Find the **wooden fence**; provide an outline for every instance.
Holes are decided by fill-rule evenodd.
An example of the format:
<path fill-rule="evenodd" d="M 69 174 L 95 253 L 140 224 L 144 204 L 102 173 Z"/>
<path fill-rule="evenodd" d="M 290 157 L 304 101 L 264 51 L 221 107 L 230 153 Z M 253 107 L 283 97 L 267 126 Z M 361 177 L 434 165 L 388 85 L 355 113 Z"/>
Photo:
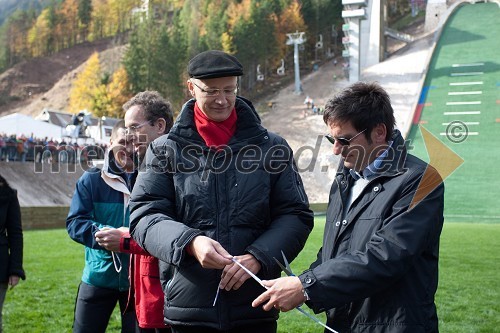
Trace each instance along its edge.
<path fill-rule="evenodd" d="M 21 211 L 23 230 L 31 230 L 50 229 L 65 228 L 65 223 L 67 215 L 68 215 L 69 207 L 65 206 L 42 206 L 38 207 L 21 207 Z"/>
<path fill-rule="evenodd" d="M 68 206 L 41 206 L 39 207 L 21 207 L 23 230 L 35 230 L 50 229 L 65 228 L 65 223 L 69 208 Z M 326 211 L 326 204 L 321 203 L 310 204 L 312 210 L 314 211 L 316 215 L 323 215 Z"/>

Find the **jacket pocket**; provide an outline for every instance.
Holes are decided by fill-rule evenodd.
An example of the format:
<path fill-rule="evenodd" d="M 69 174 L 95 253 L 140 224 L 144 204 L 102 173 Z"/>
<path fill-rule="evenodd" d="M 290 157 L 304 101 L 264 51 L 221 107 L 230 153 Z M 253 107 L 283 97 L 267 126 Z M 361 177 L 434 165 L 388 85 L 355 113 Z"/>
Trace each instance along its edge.
<path fill-rule="evenodd" d="M 426 331 L 424 327 L 419 325 L 408 325 L 396 323 L 386 323 L 388 324 L 380 323 L 374 323 L 372 324 L 361 324 L 357 325 L 352 329 L 351 333 L 384 333 L 388 332 L 407 333 L 432 333 Z"/>
<path fill-rule="evenodd" d="M 354 221 L 353 220 L 352 232 L 351 234 L 350 245 L 349 247 L 351 252 L 356 251 L 365 251 L 366 245 L 371 239 L 374 233 L 381 227 L 382 219 L 381 217 L 367 218 L 361 217 Z M 349 223 L 349 215 L 346 223 Z"/>
<path fill-rule="evenodd" d="M 211 202 L 214 196 L 213 189 L 213 181 L 211 176 L 207 181 L 201 181 L 201 171 L 187 174 L 178 174 L 174 175 L 176 207 L 178 218 L 186 222 L 187 225 L 194 228 L 198 226 L 190 224 L 198 221 L 205 220 L 209 217 L 214 216 L 215 212 L 215 208 Z"/>
<path fill-rule="evenodd" d="M 212 308 L 218 285 L 220 281 L 220 270 L 210 270 L 202 268 L 199 263 L 194 261 L 187 265 L 183 265 L 176 267 L 171 277 L 166 284 L 166 296 L 167 306 L 182 308 Z"/>
<path fill-rule="evenodd" d="M 270 176 L 266 171 L 260 169 L 247 173 L 236 172 L 235 178 L 235 182 L 232 187 L 236 192 L 234 196 L 230 194 L 229 198 L 236 198 L 236 213 L 231 220 L 231 225 L 249 227 L 253 229 L 265 228 L 270 221 L 270 206 L 269 199 L 271 195 Z"/>
<path fill-rule="evenodd" d="M 294 179 L 294 185 L 298 194 L 299 194 L 300 199 L 303 203 L 307 203 L 308 201 L 307 196 L 304 189 L 302 181 L 298 172 L 294 171 L 293 173 Z"/>
<path fill-rule="evenodd" d="M 404 304 L 400 301 L 393 301 L 387 298 L 381 293 L 378 297 L 374 297 L 365 300 L 364 305 L 357 314 L 353 321 L 352 328 L 352 332 L 361 333 L 383 333 L 387 332 L 410 333 L 434 333 L 435 331 L 430 328 L 431 320 L 423 315 L 424 308 L 419 305 L 413 304 Z"/>
<path fill-rule="evenodd" d="M 142 276 L 148 276 L 150 277 L 159 278 L 159 268 L 158 261 L 155 257 L 146 255 L 141 255 L 140 260 L 140 272 Z"/>

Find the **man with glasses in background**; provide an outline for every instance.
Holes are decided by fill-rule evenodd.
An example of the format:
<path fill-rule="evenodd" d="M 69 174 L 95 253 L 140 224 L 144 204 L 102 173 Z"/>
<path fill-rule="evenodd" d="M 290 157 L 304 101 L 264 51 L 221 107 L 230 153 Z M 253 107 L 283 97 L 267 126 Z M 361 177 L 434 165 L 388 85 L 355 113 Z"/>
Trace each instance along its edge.
<path fill-rule="evenodd" d="M 129 305 L 134 304 L 140 333 L 151 333 L 170 332 L 169 328 L 163 322 L 163 311 L 164 305 L 163 292 L 160 282 L 158 260 L 140 247 L 130 236 L 128 229 L 121 228 L 119 229 L 107 229 L 96 233 L 96 239 L 100 245 L 109 250 L 124 253 L 131 253 L 130 264 L 130 282 Z M 132 143 L 140 164 L 140 170 L 145 166 L 143 162 L 147 147 L 152 141 L 165 134 L 171 129 L 173 122 L 173 115 L 170 104 L 157 91 L 145 91 L 137 94 L 122 107 L 125 111 L 125 122 L 127 138 Z"/>
<path fill-rule="evenodd" d="M 302 249 L 313 226 L 313 217 L 300 177 L 295 168 L 292 151 L 284 139 L 264 129 L 251 102 L 237 95 L 237 78 L 243 74 L 243 67 L 235 57 L 221 51 L 201 52 L 189 62 L 187 87 L 193 98 L 185 104 L 168 137 L 162 137 L 151 144 L 146 155 L 147 168 L 138 178 L 130 207 L 134 221 L 131 225 L 132 236 L 143 248 L 160 260 L 161 277 L 165 294 L 165 320 L 175 333 L 198 332 L 276 333 L 278 310 L 268 312 L 251 307 L 251 301 L 261 293 L 262 288 L 235 260 L 261 278 L 277 278 L 281 270 L 272 258 L 280 256 L 282 250 L 292 261 Z"/>
<path fill-rule="evenodd" d="M 323 119 L 331 131 L 326 137 L 333 145 L 333 153 L 342 157 L 330 194 L 325 227 L 323 245 L 310 269 L 299 275 L 263 282 L 269 289 L 253 302 L 253 306 L 258 307 L 263 304 L 264 311 L 277 308 L 287 311 L 305 303 L 317 313 L 326 311 L 328 326 L 339 332 L 376 332 L 423 333 L 438 332 L 438 322 L 434 298 L 438 283 L 439 240 L 443 222 L 444 187 L 438 172 L 426 163 L 407 153 L 404 140 L 400 132 L 394 128 L 395 118 L 388 94 L 378 84 L 358 82 L 349 87 L 327 102 Z"/>

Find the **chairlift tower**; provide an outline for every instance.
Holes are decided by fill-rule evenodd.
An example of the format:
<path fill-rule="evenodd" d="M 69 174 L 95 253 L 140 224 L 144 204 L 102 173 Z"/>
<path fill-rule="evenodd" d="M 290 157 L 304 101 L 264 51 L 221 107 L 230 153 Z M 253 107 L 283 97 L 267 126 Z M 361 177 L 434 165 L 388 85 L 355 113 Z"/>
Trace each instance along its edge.
<path fill-rule="evenodd" d="M 288 41 L 287 39 L 286 45 L 294 45 L 294 60 L 295 82 L 295 89 L 294 93 L 298 95 L 302 94 L 302 88 L 300 80 L 299 54 L 299 45 L 305 42 L 306 40 L 304 36 L 305 32 L 300 32 L 296 31 L 295 33 L 287 33 Z"/>

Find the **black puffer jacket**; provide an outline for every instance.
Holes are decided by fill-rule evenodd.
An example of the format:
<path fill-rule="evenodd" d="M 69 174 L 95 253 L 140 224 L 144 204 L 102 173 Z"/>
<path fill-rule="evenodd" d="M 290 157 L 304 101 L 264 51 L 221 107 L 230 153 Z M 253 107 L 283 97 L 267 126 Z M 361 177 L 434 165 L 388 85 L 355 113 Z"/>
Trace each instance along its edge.
<path fill-rule="evenodd" d="M 353 181 L 346 167 L 340 166 L 331 190 L 323 243 L 317 260 L 308 271 L 299 276 L 310 298 L 308 305 L 316 312 L 327 311 L 328 321 L 332 328 L 340 332 L 399 333 L 435 333 L 439 330 L 434 297 L 438 282 L 439 239 L 443 224 L 444 186 L 436 170 L 414 156 L 407 154 L 403 139 L 398 130 L 394 132 L 392 147 L 382 166 L 384 171 L 370 181 L 361 194 L 352 204 L 342 219 L 344 206 Z"/>
<path fill-rule="evenodd" d="M 10 275 L 15 275 L 25 279 L 25 273 L 23 269 L 23 239 L 20 207 L 16 191 L 10 188 L 6 183 L 1 183 L 5 185 L 0 187 L 0 283 L 7 283 Z"/>
<path fill-rule="evenodd" d="M 262 280 L 280 277 L 280 270 L 272 258 L 280 258 L 282 250 L 291 261 L 301 251 L 313 226 L 313 216 L 299 175 L 296 171 L 291 150 L 285 140 L 263 128 L 251 103 L 239 97 L 235 100 L 238 118 L 236 133 L 223 151 L 209 150 L 196 130 L 193 118 L 194 100 L 187 102 L 168 136 L 157 139 L 149 147 L 146 158 L 147 170 L 139 175 L 131 197 L 131 235 L 145 249 L 160 260 L 161 277 L 165 294 L 165 319 L 168 324 L 209 326 L 220 329 L 226 329 L 250 323 L 277 320 L 277 311 L 264 312 L 261 308 L 252 308 L 251 301 L 265 290 L 252 279 L 247 280 L 238 291 L 222 291 L 215 307 L 213 303 L 222 271 L 205 269 L 191 256 L 185 253 L 185 246 L 196 236 L 205 235 L 216 240 L 232 255 L 252 254 L 261 264 L 262 268 L 258 275 Z"/>

